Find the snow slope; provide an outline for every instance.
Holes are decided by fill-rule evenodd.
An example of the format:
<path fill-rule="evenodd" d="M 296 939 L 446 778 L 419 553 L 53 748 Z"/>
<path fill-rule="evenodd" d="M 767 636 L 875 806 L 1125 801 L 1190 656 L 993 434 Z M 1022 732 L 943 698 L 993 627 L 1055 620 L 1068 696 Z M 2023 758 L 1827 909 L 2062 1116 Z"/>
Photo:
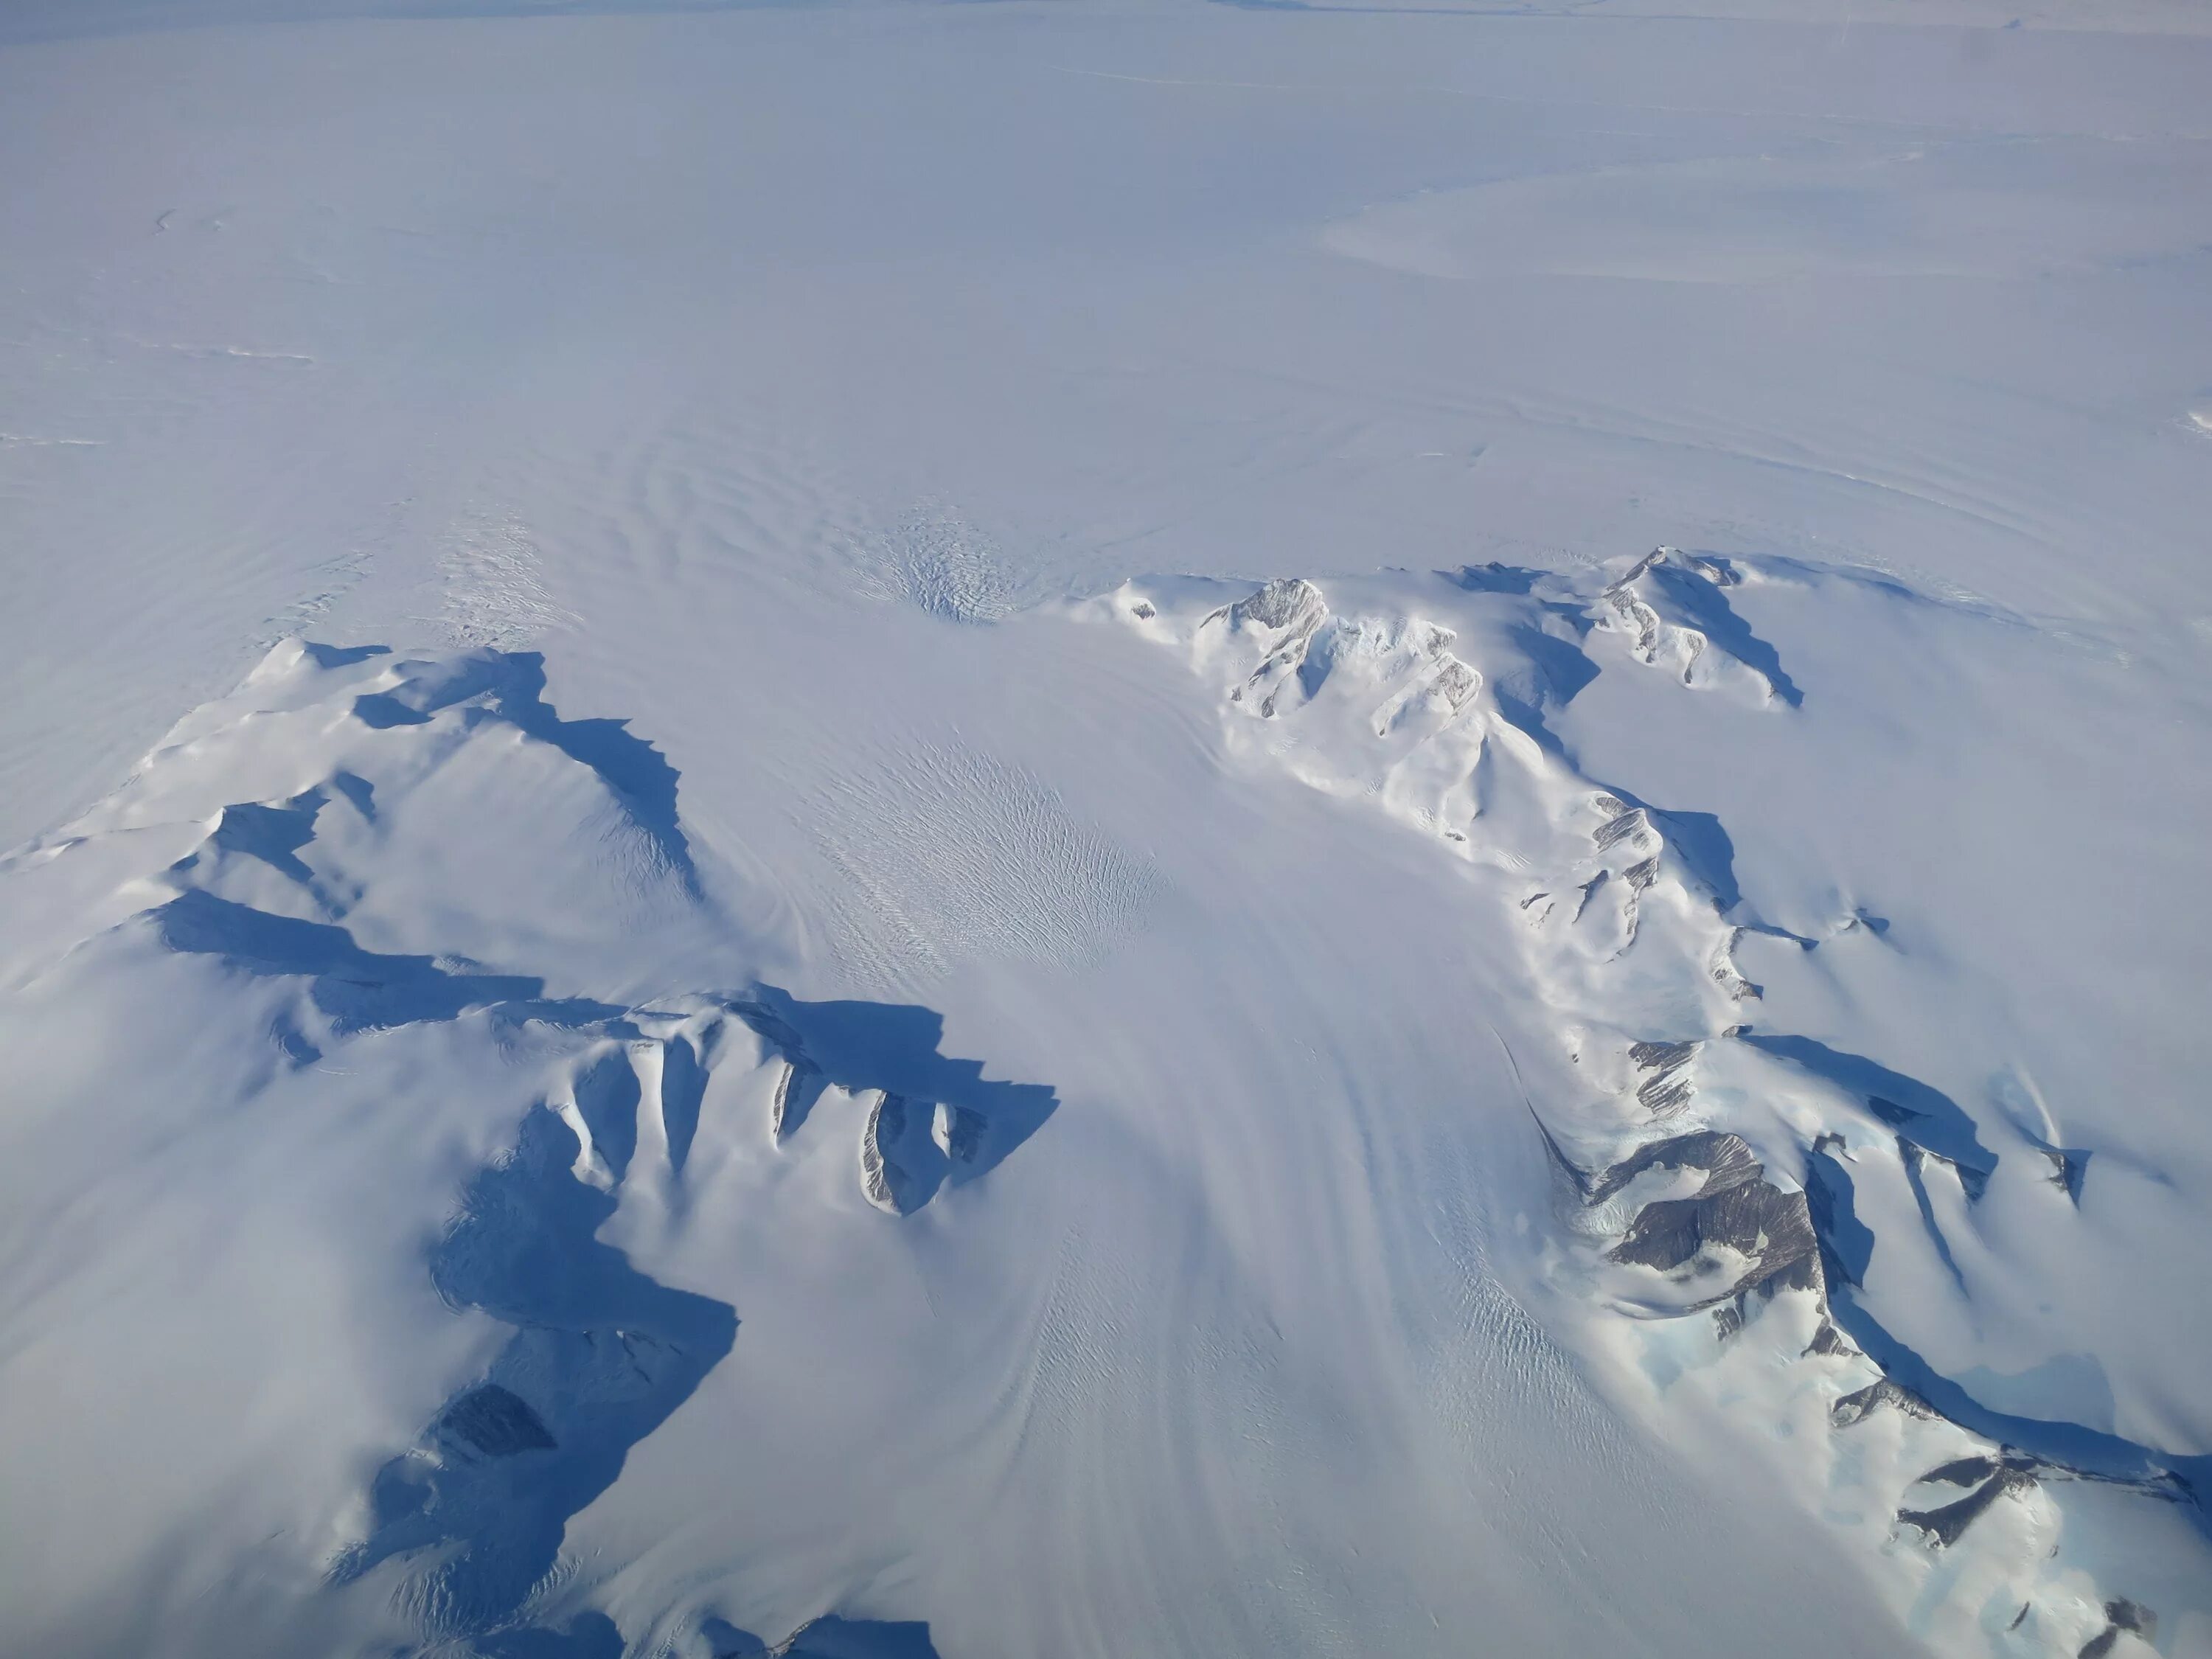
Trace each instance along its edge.
<path fill-rule="evenodd" d="M 2212 1651 L 2205 1484 L 2204 985 L 2212 379 L 2203 12 L 2157 0 L 1913 7 L 1832 0 L 1517 11 L 1163 4 L 670 8 L 94 0 L 0 16 L 0 1019 L 13 1060 L 0 1137 L 0 1648 L 79 1654 L 1044 1655 Z"/>

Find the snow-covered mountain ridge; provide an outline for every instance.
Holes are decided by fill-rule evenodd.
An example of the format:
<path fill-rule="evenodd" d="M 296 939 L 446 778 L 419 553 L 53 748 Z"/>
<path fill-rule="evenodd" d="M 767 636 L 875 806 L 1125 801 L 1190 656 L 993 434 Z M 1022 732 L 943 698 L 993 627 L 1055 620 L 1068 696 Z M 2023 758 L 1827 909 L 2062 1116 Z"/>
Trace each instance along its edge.
<path fill-rule="evenodd" d="M 1549 1053 L 1512 1052 L 1559 1178 L 1559 1238 L 1546 1274 L 1613 1319 L 1591 1325 L 1588 1340 L 1656 1414 L 1719 1409 L 1743 1436 L 1784 1443 L 1779 1465 L 1804 1502 L 1884 1565 L 1900 1613 L 1941 1651 L 2101 1656 L 2156 1637 L 2159 1617 L 2202 1611 L 2212 1573 L 2202 1492 L 2212 1465 L 2197 1447 L 2139 1442 L 2065 1414 L 2063 1389 L 2040 1409 L 1978 1397 L 1885 1323 L 1887 1310 L 1933 1299 L 2040 1296 L 2028 1266 L 2005 1262 L 2008 1231 L 2093 1239 L 2080 1214 L 2091 1153 L 1984 1107 L 1978 1111 L 1878 1060 L 1767 1024 L 1750 952 L 1886 950 L 1893 921 L 1853 907 L 1816 936 L 1770 923 L 1738 886 L 1729 829 L 1704 814 L 1674 812 L 1584 773 L 1555 727 L 1565 707 L 1601 672 L 1652 673 L 1787 720 L 1807 696 L 1730 599 L 1763 583 L 1869 585 L 1902 608 L 1946 608 L 1885 576 L 1660 550 L 1589 576 L 1490 565 L 1327 584 L 1283 578 L 1221 603 L 1225 584 L 1186 580 L 1134 580 L 1085 609 L 1176 650 L 1217 696 L 1228 753 L 1392 817 L 1471 872 L 1512 922 Z"/>
<path fill-rule="evenodd" d="M 844 1210 L 843 1226 L 879 1225 L 994 1168 L 1052 1111 L 1049 1089 L 983 1081 L 980 1067 L 936 1060 L 912 1010 L 809 1007 L 757 981 L 690 993 L 619 986 L 611 1001 L 582 989 L 609 945 L 629 939 L 639 981 L 712 961 L 740 971 L 675 814 L 675 774 L 619 721 L 563 721 L 544 702 L 539 659 L 493 650 L 416 657 L 283 643 L 233 695 L 183 720 L 128 783 L 81 820 L 0 865 L 12 990 L 31 1007 L 94 987 L 130 1009 L 142 979 L 189 1005 L 231 1051 L 230 1098 L 176 1103 L 152 1097 L 104 1111 L 101 1133 L 126 1164 L 140 1139 L 206 1135 L 209 1104 L 235 1122 L 330 1109 L 331 1078 L 374 1079 L 337 1124 L 368 1171 L 383 1158 L 416 1164 L 429 1192 L 456 1185 L 454 1207 L 421 1206 L 413 1238 L 376 1213 L 318 1217 L 322 1239 L 422 1260 L 419 1285 L 471 1334 L 456 1383 L 411 1436 L 361 1469 L 351 1499 L 318 1512 L 295 1567 L 322 1574 L 329 1601 L 435 1651 L 603 1653 L 613 1626 L 586 1611 L 561 1636 L 534 1616 L 575 1566 L 562 1554 L 567 1521 L 619 1478 L 629 1451 L 684 1404 L 738 1340 L 739 1310 L 642 1268 L 685 1231 L 714 1231 L 732 1207 Z M 871 1656 L 934 1653 L 921 1626 L 827 1618 L 775 1651 Z M 662 1650 L 721 1656 L 766 1650 L 725 1620 L 692 1615 Z M 10 1241 L 67 1285 L 65 1237 Z M 731 1195 L 765 1177 L 786 1187 L 781 1200 Z M 440 1369 L 436 1341 L 400 1367 Z M 15 1125 L 27 1146 L 65 1123 Z M 938 1097 L 918 1097 L 900 1073 L 936 1082 Z"/>

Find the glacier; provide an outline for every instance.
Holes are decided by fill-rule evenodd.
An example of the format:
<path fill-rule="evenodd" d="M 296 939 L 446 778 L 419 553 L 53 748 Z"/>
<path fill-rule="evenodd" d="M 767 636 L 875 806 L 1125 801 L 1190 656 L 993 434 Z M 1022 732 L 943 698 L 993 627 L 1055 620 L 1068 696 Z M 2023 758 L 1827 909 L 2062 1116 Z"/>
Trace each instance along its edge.
<path fill-rule="evenodd" d="M 2212 797 L 2210 21 L 2191 0 L 1704 0 L 1506 7 L 1097 0 L 765 5 L 573 0 L 20 0 L 0 18 L 0 520 L 7 550 L 0 774 L 0 1649 L 70 1655 L 902 1659 L 1563 1652 L 2110 1656 L 2212 1654 L 2212 1338 L 2201 997 L 2212 921 L 2197 868 Z"/>

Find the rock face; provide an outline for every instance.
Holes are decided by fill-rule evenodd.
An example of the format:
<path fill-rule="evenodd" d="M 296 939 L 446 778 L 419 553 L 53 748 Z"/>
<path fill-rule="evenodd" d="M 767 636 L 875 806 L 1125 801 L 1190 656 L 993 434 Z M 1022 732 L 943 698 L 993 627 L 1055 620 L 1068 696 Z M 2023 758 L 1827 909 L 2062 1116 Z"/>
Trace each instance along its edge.
<path fill-rule="evenodd" d="M 434 1427 L 438 1435 L 459 1441 L 485 1457 L 505 1457 L 532 1450 L 550 1450 L 557 1444 L 533 1410 L 520 1397 L 498 1384 L 485 1384 L 459 1396 L 441 1413 Z"/>
<path fill-rule="evenodd" d="M 1764 1170 L 1739 1137 L 1707 1132 L 1657 1144 L 1638 1155 L 1643 1168 L 1694 1169 L 1705 1176 L 1703 1188 L 1695 1196 L 1657 1200 L 1639 1210 L 1624 1238 L 1607 1253 L 1613 1261 L 1644 1266 L 1690 1279 L 1723 1278 L 1726 1284 L 1689 1304 L 1689 1310 L 1711 1307 L 1755 1289 L 1770 1295 L 1781 1289 L 1821 1290 L 1818 1250 L 1803 1191 L 1785 1192 L 1763 1178 Z M 1608 1172 L 1604 1183 L 1625 1184 L 1624 1165 Z"/>
<path fill-rule="evenodd" d="M 2079 1659 L 2102 1659 L 2112 1651 L 2123 1635 L 2133 1634 L 2147 1644 L 2156 1639 L 2158 1621 L 2154 1612 L 2136 1603 L 2121 1597 L 2105 1603 L 2106 1627 L 2080 1650 Z"/>
<path fill-rule="evenodd" d="M 1853 1426 L 1882 1407 L 1899 1411 L 1908 1416 L 1925 1419 L 1936 1419 L 1939 1414 L 1923 1398 L 1885 1376 L 1836 1400 L 1831 1407 L 1831 1425 L 1839 1428 Z"/>
<path fill-rule="evenodd" d="M 862 1189 L 869 1202 L 890 1213 L 901 1213 L 911 1186 L 907 1172 L 886 1154 L 885 1146 L 896 1147 L 906 1134 L 907 1102 L 901 1097 L 879 1091 L 868 1115 L 860 1146 L 860 1160 Z"/>
<path fill-rule="evenodd" d="M 981 1115 L 966 1107 L 939 1102 L 933 1114 L 932 1137 L 946 1157 L 957 1164 L 972 1164 L 981 1151 L 988 1123 Z"/>
<path fill-rule="evenodd" d="M 872 1102 L 859 1149 L 862 1194 L 876 1207 L 890 1214 L 905 1215 L 926 1204 L 945 1182 L 960 1180 L 986 1153 L 990 1139 L 991 1120 L 975 1109 L 947 1102 L 930 1102 L 879 1089 Z"/>
<path fill-rule="evenodd" d="M 2007 1465 L 1996 1467 L 1990 1474 L 1961 1498 L 1927 1510 L 1900 1510 L 1899 1522 L 1918 1528 L 1938 1547 L 1955 1545 L 1969 1526 L 2002 1496 L 2033 1490 L 2037 1481 L 2027 1468 Z"/>
<path fill-rule="evenodd" d="M 1244 599 L 1228 608 L 1227 615 L 1232 624 L 1249 624 L 1271 630 L 1296 632 L 1302 623 L 1309 635 L 1327 615 L 1319 588 L 1300 579 L 1284 579 L 1270 582 Z"/>

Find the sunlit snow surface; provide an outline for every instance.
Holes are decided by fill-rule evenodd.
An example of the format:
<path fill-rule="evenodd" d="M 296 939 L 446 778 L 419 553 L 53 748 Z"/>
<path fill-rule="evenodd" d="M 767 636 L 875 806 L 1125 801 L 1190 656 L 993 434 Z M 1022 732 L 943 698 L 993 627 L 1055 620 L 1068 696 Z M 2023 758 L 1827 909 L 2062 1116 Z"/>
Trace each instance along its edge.
<path fill-rule="evenodd" d="M 2212 1654 L 2205 896 L 2212 677 L 2212 46 L 2200 8 L 2162 0 L 1752 0 L 1545 11 L 1259 5 L 728 8 L 261 0 L 25 0 L 0 15 L 0 1650 L 72 1655 L 920 1656 Z"/>

